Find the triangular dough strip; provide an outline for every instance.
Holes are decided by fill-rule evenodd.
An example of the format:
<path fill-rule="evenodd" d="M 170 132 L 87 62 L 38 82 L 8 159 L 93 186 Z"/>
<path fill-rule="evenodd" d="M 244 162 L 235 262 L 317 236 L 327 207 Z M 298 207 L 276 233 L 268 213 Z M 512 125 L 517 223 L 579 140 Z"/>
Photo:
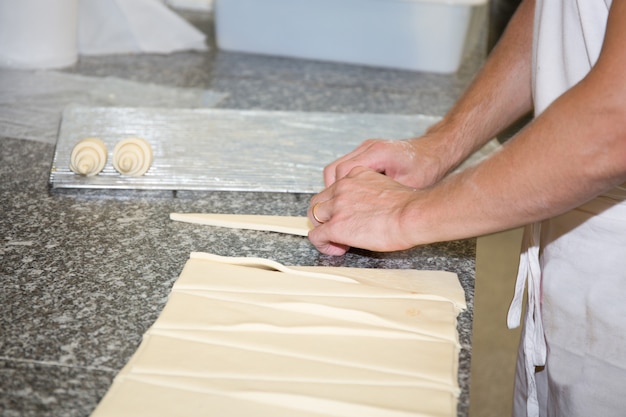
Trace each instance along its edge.
<path fill-rule="evenodd" d="M 143 381 L 149 384 L 154 384 L 201 392 L 221 393 L 225 394 L 229 392 L 254 393 L 275 393 L 304 394 L 310 398 L 333 399 L 347 403 L 362 404 L 390 410 L 409 411 L 413 417 L 423 415 L 431 416 L 443 415 L 447 416 L 453 414 L 451 408 L 454 404 L 455 395 L 447 390 L 441 390 L 425 387 L 403 387 L 357 384 L 359 385 L 325 383 L 269 381 L 252 379 L 240 380 L 151 375 L 141 374 L 130 377 L 136 381 Z M 317 407 L 308 407 L 307 410 L 317 410 Z M 358 414 L 350 414 L 351 417 Z"/>
<path fill-rule="evenodd" d="M 169 330 L 151 329 L 150 334 L 238 348 L 309 360 L 314 360 L 330 364 L 343 365 L 416 377 L 451 386 L 456 386 L 457 367 L 445 359 L 458 355 L 458 348 L 454 344 L 444 341 L 435 341 L 429 342 L 406 339 L 384 339 L 368 336 L 320 335 L 300 335 L 259 332 L 235 332 Z"/>
<path fill-rule="evenodd" d="M 321 272 L 353 279 L 363 285 L 373 287 L 380 291 L 387 288 L 407 292 L 418 298 L 446 300 L 452 301 L 460 311 L 467 309 L 464 291 L 460 284 L 457 274 L 452 272 L 408 269 L 380 269 L 345 267 L 299 266 L 290 266 L 291 271 Z"/>
<path fill-rule="evenodd" d="M 196 294 L 214 300 L 251 304 L 276 310 L 273 314 L 278 314 L 282 312 L 307 314 L 321 317 L 325 320 L 341 319 L 351 323 L 357 323 L 412 332 L 416 331 L 451 340 L 456 334 L 456 311 L 452 303 L 448 301 L 394 299 L 383 298 L 372 302 L 365 302 L 361 299 L 349 297 L 329 297 L 323 296 L 259 294 L 249 293 L 240 294 L 209 291 L 207 292 L 196 292 Z M 445 327 L 450 331 L 442 332 L 437 330 Z"/>
<path fill-rule="evenodd" d="M 302 236 L 306 237 L 312 228 L 311 224 L 307 217 L 289 216 L 257 215 L 244 215 L 228 214 L 206 213 L 170 213 L 170 220 L 204 225 L 229 228 L 240 229 L 275 232 Z"/>
<path fill-rule="evenodd" d="M 445 297 L 433 296 L 421 294 L 411 291 L 397 289 L 389 287 L 378 287 L 373 284 L 356 285 L 352 282 L 348 283 L 308 276 L 300 273 L 281 272 L 274 269 L 257 268 L 253 266 L 225 263 L 193 258 L 186 263 L 180 276 L 174 285 L 174 290 L 209 290 L 245 293 L 251 292 L 255 293 L 304 295 L 347 296 L 367 298 L 396 298 L 449 300 Z M 354 275 L 364 270 L 355 268 Z M 334 268 L 338 271 L 342 271 L 348 268 Z M 387 274 L 393 274 L 393 270 Z"/>
<path fill-rule="evenodd" d="M 384 327 L 350 321 L 340 318 L 331 318 L 296 312 L 285 313 L 268 307 L 251 304 L 213 299 L 209 304 L 205 298 L 195 294 L 177 293 L 172 294 L 159 319 L 152 327 L 163 329 L 237 331 L 262 331 L 276 333 L 309 334 L 321 335 L 325 334 L 362 335 L 374 336 L 382 338 L 400 338 L 420 340 L 442 340 L 451 341 L 452 335 L 441 336 L 439 332 L 435 332 L 414 328 L 410 331 L 394 328 Z"/>
<path fill-rule="evenodd" d="M 269 395 L 265 399 L 256 397 L 254 391 L 229 391 L 221 386 L 213 387 L 212 383 L 221 381 L 190 378 L 135 375 L 122 379 L 108 392 L 92 416 L 97 417 L 168 417 L 181 414 L 187 417 L 204 417 L 208 415 L 220 415 L 232 417 L 266 416 L 279 417 L 352 417 L 356 414 L 337 414 L 339 410 L 318 412 L 315 407 L 299 408 L 299 398 L 293 397 L 292 403 L 284 403 L 286 396 L 279 405 L 274 401 L 269 401 Z M 447 393 L 426 389 L 413 389 L 406 394 L 418 411 L 399 414 L 391 409 L 385 415 L 393 417 L 441 417 L 453 415 L 451 409 L 455 403 L 455 398 Z M 368 417 L 373 414 L 362 412 L 359 416 Z M 381 388 L 372 386 L 372 394 Z M 311 386 L 304 386 L 301 390 L 306 391 Z M 356 396 L 362 387 L 356 387 Z M 329 385 L 321 384 L 321 390 Z M 268 383 L 261 380 L 262 385 Z M 366 389 L 363 394 L 369 394 Z M 386 401 L 392 402 L 395 398 Z"/>
<path fill-rule="evenodd" d="M 178 376 L 245 379 L 249 378 L 276 381 L 299 381 L 304 382 L 356 384 L 429 387 L 437 389 L 457 391 L 452 381 L 445 383 L 418 377 L 351 366 L 344 364 L 331 364 L 316 360 L 297 358 L 249 349 L 200 342 L 155 334 L 146 334 L 139 350 L 141 354 L 134 357 L 123 375 L 128 373 L 137 374 L 145 373 Z"/>
<path fill-rule="evenodd" d="M 422 294 L 429 291 L 424 297 L 432 299 L 447 299 L 454 302 L 459 311 L 466 309 L 465 294 L 458 280 L 456 274 L 443 271 L 420 271 L 408 269 L 376 269 L 332 267 L 303 267 L 299 266 L 289 267 L 273 260 L 251 257 L 227 257 L 201 252 L 192 252 L 189 260 L 201 260 L 248 267 L 274 270 L 290 274 L 341 282 L 373 286 L 379 288 L 388 288 L 418 295 L 417 290 Z"/>
<path fill-rule="evenodd" d="M 178 292 L 172 294 L 155 326 L 168 326 L 172 328 L 181 323 L 189 327 L 193 325 L 200 329 L 223 329 L 227 326 L 237 326 L 241 329 L 269 329 L 273 326 L 291 331 L 309 327 L 324 329 L 329 332 L 332 327 L 343 329 L 348 333 L 357 334 L 362 330 L 388 330 L 394 332 L 403 332 L 421 337 L 428 337 L 457 343 L 457 335 L 452 317 L 443 317 L 444 315 L 453 316 L 453 310 L 449 302 L 447 311 L 440 306 L 438 302 L 429 302 L 428 312 L 421 317 L 434 317 L 436 321 L 432 323 L 427 320 L 415 320 L 411 323 L 396 323 L 389 319 L 371 314 L 328 306 L 316 306 L 303 303 L 257 303 L 235 298 L 214 298 L 215 293 L 208 292 L 204 294 L 186 294 Z"/>

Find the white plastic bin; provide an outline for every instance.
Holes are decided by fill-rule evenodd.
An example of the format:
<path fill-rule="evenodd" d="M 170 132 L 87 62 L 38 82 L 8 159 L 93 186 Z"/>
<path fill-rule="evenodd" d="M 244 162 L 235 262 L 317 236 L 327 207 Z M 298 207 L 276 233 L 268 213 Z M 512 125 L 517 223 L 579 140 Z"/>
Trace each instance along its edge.
<path fill-rule="evenodd" d="M 214 6 L 217 44 L 220 49 L 232 51 L 341 62 L 361 65 L 443 73 L 452 73 L 458 70 L 469 40 L 476 40 L 486 8 L 487 0 L 215 0 Z"/>
<path fill-rule="evenodd" d="M 57 68 L 71 66 L 78 60 L 78 36 L 77 32 L 78 18 L 78 0 L 0 0 L 0 67 L 24 68 L 28 69 L 45 68 Z"/>

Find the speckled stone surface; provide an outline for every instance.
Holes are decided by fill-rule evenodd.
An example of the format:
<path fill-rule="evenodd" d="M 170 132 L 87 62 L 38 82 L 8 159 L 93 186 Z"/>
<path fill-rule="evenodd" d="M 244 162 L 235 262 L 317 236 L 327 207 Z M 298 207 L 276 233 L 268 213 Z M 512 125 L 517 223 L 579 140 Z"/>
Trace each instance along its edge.
<path fill-rule="evenodd" d="M 109 387 L 112 379 L 135 351 L 143 334 L 156 319 L 166 302 L 170 290 L 191 251 L 204 251 L 227 256 L 257 256 L 273 259 L 288 265 L 321 265 L 378 268 L 408 268 L 452 271 L 457 273 L 464 288 L 470 309 L 459 316 L 459 329 L 462 346 L 459 377 L 463 392 L 459 404 L 459 416 L 467 416 L 471 343 L 475 239 L 423 246 L 408 251 L 382 254 L 354 250 L 339 258 L 320 255 L 306 238 L 264 232 L 231 230 L 173 222 L 168 218 L 170 212 L 213 212 L 287 215 L 305 215 L 310 196 L 293 194 L 106 191 L 71 190 L 51 192 L 47 184 L 54 146 L 38 142 L 0 136 L 0 416 L 88 416 Z M 205 88 L 230 94 L 219 106 L 225 108 L 314 111 L 443 114 L 475 73 L 484 56 L 479 48 L 468 57 L 459 73 L 451 75 L 429 74 L 213 51 L 205 53 L 179 53 L 166 56 L 141 55 L 82 58 L 76 66 L 66 71 L 91 76 L 111 76 L 171 86 Z M 211 35 L 210 16 L 192 15 L 190 20 Z"/>

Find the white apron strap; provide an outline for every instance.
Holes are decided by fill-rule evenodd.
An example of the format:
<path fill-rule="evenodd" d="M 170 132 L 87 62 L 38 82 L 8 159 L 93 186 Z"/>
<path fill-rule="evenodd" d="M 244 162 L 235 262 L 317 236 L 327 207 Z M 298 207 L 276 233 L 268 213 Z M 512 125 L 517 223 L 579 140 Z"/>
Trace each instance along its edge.
<path fill-rule="evenodd" d="M 535 366 L 545 366 L 546 354 L 546 347 L 541 316 L 541 269 L 539 261 L 540 239 L 540 223 L 534 223 L 526 227 L 524 231 L 523 243 L 515 289 L 515 294 L 509 309 L 507 319 L 507 324 L 509 328 L 519 327 L 521 315 L 525 284 L 528 282 L 528 304 L 522 346 L 525 358 L 525 368 L 527 379 L 527 416 L 532 417 L 539 417 L 539 411 L 535 374 Z"/>

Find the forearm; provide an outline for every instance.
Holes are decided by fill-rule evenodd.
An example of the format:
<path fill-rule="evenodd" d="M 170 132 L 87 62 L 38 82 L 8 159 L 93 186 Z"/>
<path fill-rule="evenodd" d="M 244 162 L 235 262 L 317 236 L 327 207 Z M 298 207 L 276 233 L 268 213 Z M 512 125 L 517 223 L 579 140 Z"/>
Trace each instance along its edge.
<path fill-rule="evenodd" d="M 403 223 L 400 227 L 413 225 L 411 245 L 476 236 L 508 229 L 555 216 L 580 205 L 609 189 L 626 181 L 626 88 L 617 88 L 605 70 L 592 75 L 561 97 L 540 116 L 505 145 L 502 150 L 478 166 L 447 178 L 431 189 L 417 192 L 422 195 L 408 204 L 401 218 Z"/>
<path fill-rule="evenodd" d="M 438 141 L 441 147 L 450 153 L 450 162 L 454 165 L 459 164 L 479 148 L 532 109 L 531 84 L 531 60 L 534 1 L 528 0 L 521 3 L 501 39 L 489 56 L 484 66 L 461 97 L 440 122 L 431 128 L 424 139 Z"/>

